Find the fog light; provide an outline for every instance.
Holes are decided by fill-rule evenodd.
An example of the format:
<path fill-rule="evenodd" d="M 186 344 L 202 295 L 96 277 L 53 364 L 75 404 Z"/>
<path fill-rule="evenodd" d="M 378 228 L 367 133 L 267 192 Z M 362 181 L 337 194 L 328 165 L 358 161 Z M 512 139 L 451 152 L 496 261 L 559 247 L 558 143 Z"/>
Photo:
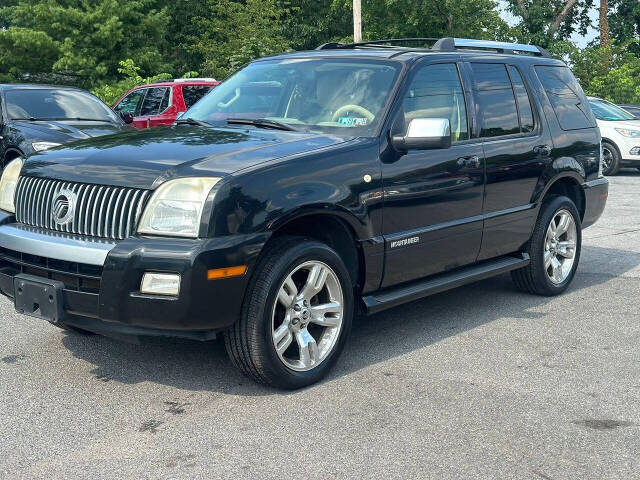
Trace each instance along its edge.
<path fill-rule="evenodd" d="M 631 149 L 629 153 L 632 155 L 640 155 L 640 145 L 639 147 L 635 147 Z"/>
<path fill-rule="evenodd" d="M 143 277 L 140 289 L 141 293 L 146 294 L 163 295 L 178 296 L 180 288 L 180 275 L 176 274 L 154 273 L 145 273 Z"/>

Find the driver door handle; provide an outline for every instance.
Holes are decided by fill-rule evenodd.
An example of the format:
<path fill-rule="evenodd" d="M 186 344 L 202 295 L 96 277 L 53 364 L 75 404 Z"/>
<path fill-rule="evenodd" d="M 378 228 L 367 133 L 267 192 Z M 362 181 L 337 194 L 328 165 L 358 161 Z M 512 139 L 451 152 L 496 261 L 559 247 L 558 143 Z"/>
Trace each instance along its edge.
<path fill-rule="evenodd" d="M 479 168 L 481 164 L 481 161 L 479 157 L 480 156 L 474 155 L 466 157 L 462 157 L 457 160 L 457 165 L 461 167 L 472 168 Z"/>

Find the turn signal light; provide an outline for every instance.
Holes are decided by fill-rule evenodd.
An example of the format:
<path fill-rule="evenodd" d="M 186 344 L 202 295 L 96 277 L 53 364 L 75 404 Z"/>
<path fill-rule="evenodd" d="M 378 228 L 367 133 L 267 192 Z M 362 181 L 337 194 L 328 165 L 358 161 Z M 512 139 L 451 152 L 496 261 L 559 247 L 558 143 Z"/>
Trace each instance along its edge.
<path fill-rule="evenodd" d="M 229 267 L 225 268 L 213 269 L 208 270 L 207 275 L 207 279 L 210 280 L 241 276 L 245 274 L 247 269 L 247 265 L 243 265 L 239 266 Z"/>

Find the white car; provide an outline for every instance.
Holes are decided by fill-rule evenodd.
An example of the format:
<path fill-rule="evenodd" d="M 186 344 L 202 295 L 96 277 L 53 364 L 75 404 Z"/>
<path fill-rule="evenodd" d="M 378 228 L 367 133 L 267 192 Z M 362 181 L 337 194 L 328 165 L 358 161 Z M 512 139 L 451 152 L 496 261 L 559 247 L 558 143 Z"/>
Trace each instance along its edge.
<path fill-rule="evenodd" d="M 614 104 L 599 98 L 589 97 L 589 102 L 598 124 L 602 137 L 603 157 L 603 174 L 608 175 L 615 175 L 623 167 L 628 166 L 640 169 L 640 120 L 632 114 Z"/>

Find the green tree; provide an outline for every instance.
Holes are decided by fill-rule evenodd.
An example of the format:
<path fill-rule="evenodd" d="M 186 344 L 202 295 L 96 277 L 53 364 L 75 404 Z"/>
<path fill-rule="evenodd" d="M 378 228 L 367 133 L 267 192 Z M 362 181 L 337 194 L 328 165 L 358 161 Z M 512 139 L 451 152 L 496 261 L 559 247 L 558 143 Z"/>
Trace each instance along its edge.
<path fill-rule="evenodd" d="M 568 40 L 573 33 L 577 32 L 584 35 L 591 22 L 588 13 L 595 0 L 506 0 L 510 10 L 520 20 L 514 31 L 518 40 L 532 43 L 546 47 L 552 47 L 555 42 Z"/>
<path fill-rule="evenodd" d="M 223 78 L 249 61 L 262 56 L 285 51 L 289 46 L 281 31 L 280 22 L 287 12 L 277 0 L 246 0 L 242 1 L 226 0 L 203 0 L 207 7 L 201 15 L 192 18 L 191 32 L 184 37 L 185 51 L 189 54 L 202 59 L 201 73 L 219 78 Z"/>
<path fill-rule="evenodd" d="M 0 63 L 0 73 L 18 79 L 20 75 L 34 71 L 41 72 L 69 72 L 78 77 L 78 83 L 85 86 L 117 77 L 120 58 L 132 58 L 143 71 L 149 73 L 169 70 L 170 66 L 163 56 L 167 44 L 165 33 L 169 20 L 166 10 L 159 8 L 159 0 L 18 0 L 0 8 L 0 19 L 7 29 L 3 34 L 4 40 L 11 47 L 5 54 L 16 57 L 20 54 L 19 47 L 30 44 L 45 46 L 47 55 L 43 61 L 39 61 L 43 52 L 38 48 L 27 48 L 22 52 L 27 58 L 17 60 L 18 67 L 7 68 L 6 62 Z M 55 53 L 56 59 L 51 63 L 51 57 Z"/>
<path fill-rule="evenodd" d="M 640 55 L 640 1 L 634 0 L 609 0 L 609 25 L 612 38 L 616 40 L 618 44 L 627 46 L 629 50 L 637 55 Z"/>
<path fill-rule="evenodd" d="M 615 103 L 640 103 L 640 58 L 622 47 L 614 46 L 607 48 L 601 48 L 597 46 L 592 46 L 581 50 L 575 48 L 570 57 L 570 63 L 584 90 L 589 94 L 604 98 Z"/>

